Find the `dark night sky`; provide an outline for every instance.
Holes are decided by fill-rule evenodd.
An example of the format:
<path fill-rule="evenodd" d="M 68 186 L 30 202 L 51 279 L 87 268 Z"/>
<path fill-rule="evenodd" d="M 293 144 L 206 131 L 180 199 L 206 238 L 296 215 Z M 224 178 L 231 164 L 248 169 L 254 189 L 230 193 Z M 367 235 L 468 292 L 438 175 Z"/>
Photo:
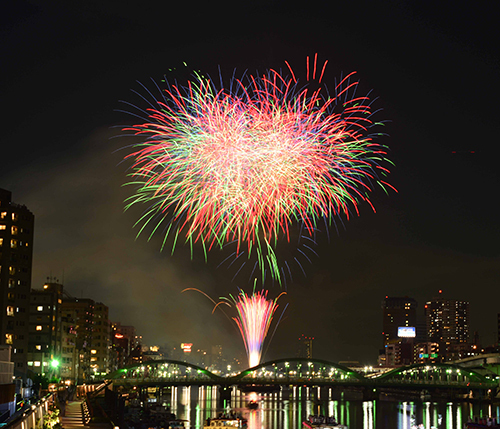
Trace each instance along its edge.
<path fill-rule="evenodd" d="M 235 292 L 238 285 L 223 268 L 215 269 L 217 256 L 207 264 L 198 256 L 191 261 L 184 247 L 172 257 L 159 251 L 159 239 L 135 238 L 137 211 L 123 212 L 126 166 L 120 163 L 128 141 L 110 138 L 118 133 L 112 126 L 131 122 L 116 110 L 120 100 L 134 100 L 130 89 L 139 89 L 136 81 L 159 80 L 168 69 L 186 64 L 214 75 L 218 66 L 225 72 L 284 67 L 286 59 L 296 70 L 304 67 L 306 56 L 318 52 L 320 60 L 329 60 L 326 81 L 356 70 L 365 93 L 372 88 L 384 118 L 392 121 L 387 127 L 390 157 L 396 164 L 389 180 L 400 193 L 374 193 L 375 213 L 363 205 L 360 216 L 351 220 L 329 239 L 319 239 L 319 257 L 306 267 L 307 278 L 297 273 L 284 301 L 290 304 L 265 358 L 287 357 L 295 354 L 296 340 L 301 333 L 315 337 L 314 356 L 334 361 L 351 359 L 374 364 L 382 340 L 380 304 L 385 295 L 415 297 L 421 307 L 442 288 L 446 297 L 471 301 L 471 329 L 479 331 L 485 346 L 496 339 L 496 317 L 500 310 L 500 232 L 497 212 L 499 191 L 497 102 L 499 95 L 498 27 L 494 2 L 305 2 L 299 7 L 288 1 L 233 3 L 229 5 L 186 3 L 158 8 L 159 2 L 84 1 L 15 1 L 3 7 L 0 22 L 2 124 L 0 168 L 0 187 L 13 191 L 13 201 L 27 205 L 36 215 L 33 286 L 40 287 L 50 273 L 62 280 L 71 294 L 100 300 L 109 306 L 112 320 L 136 326 L 149 345 L 190 341 L 201 348 L 216 342 L 238 354 L 244 348 L 231 323 L 221 314 L 211 315 L 212 304 L 200 294 L 179 292 L 186 287 L 198 287 L 215 297 Z M 281 290 L 275 286 L 270 292 L 275 297 Z"/>

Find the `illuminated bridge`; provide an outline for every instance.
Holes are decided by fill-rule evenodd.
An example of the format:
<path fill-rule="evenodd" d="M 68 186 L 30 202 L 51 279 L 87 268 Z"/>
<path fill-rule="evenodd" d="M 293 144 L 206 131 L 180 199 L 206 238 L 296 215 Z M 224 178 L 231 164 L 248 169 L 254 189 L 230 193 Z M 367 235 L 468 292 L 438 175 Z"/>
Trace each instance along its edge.
<path fill-rule="evenodd" d="M 488 378 L 474 371 L 451 364 L 418 364 L 397 368 L 376 377 L 365 376 L 339 364 L 317 359 L 290 358 L 266 362 L 235 375 L 227 376 L 216 375 L 205 369 L 189 363 L 172 360 L 150 361 L 119 370 L 107 376 L 107 380 L 118 386 L 130 387 L 135 386 L 215 386 L 238 386 L 243 389 L 247 386 L 273 386 L 278 388 L 284 386 L 331 386 L 344 386 L 376 389 L 380 388 L 423 389 L 454 389 L 492 391 L 495 395 L 499 387 L 498 380 Z"/>

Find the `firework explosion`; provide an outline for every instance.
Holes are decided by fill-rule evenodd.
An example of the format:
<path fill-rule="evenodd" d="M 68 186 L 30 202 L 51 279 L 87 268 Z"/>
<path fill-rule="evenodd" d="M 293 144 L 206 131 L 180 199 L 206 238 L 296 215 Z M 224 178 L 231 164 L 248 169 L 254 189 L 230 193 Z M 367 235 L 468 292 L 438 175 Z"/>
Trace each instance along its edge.
<path fill-rule="evenodd" d="M 134 160 L 131 184 L 136 185 L 137 191 L 127 202 L 127 208 L 139 203 L 146 203 L 149 207 L 137 223 L 141 225 L 139 235 L 148 224 L 152 229 L 150 237 L 159 229 L 164 232 L 163 249 L 169 236 L 173 236 L 172 252 L 179 238 L 191 243 L 200 242 L 205 251 L 236 242 L 236 256 L 243 254 L 256 255 L 254 271 L 257 266 L 264 277 L 267 269 L 274 279 L 281 280 L 280 267 L 275 252 L 277 241 L 283 238 L 290 242 L 290 229 L 297 226 L 312 238 L 321 219 L 329 220 L 342 214 L 349 218 L 352 208 L 357 213 L 360 202 L 371 204 L 368 194 L 376 183 L 383 188 L 390 185 L 381 180 L 387 173 L 384 147 L 372 141 L 371 127 L 379 123 L 372 122 L 369 97 L 355 97 L 357 84 L 352 73 L 335 86 L 335 96 L 324 96 L 321 83 L 326 63 L 317 74 L 316 57 L 310 80 L 308 59 L 307 84 L 301 88 L 291 68 L 289 77 L 271 69 L 262 75 L 233 78 L 227 90 L 221 80 L 220 87 L 213 81 L 198 74 L 183 87 L 169 84 L 161 99 L 155 100 L 143 115 L 146 122 L 124 129 L 144 139 L 128 157 Z"/>

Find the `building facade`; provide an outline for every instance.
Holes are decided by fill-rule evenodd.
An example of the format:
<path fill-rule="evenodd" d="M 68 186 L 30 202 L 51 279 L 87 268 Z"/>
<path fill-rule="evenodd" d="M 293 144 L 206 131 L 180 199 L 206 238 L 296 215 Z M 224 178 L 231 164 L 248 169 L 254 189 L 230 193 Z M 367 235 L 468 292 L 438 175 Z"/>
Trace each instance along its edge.
<path fill-rule="evenodd" d="M 12 345 L 12 351 L 11 359 L 14 363 L 14 373 L 16 377 L 26 378 L 27 370 L 27 361 L 29 334 L 29 308 L 31 283 L 34 222 L 34 216 L 25 206 L 12 203 L 12 195 L 10 191 L 0 189 L 0 337 L 0 345 Z"/>
<path fill-rule="evenodd" d="M 417 307 L 417 301 L 412 298 L 406 297 L 392 297 L 386 296 L 382 303 L 382 319 L 383 341 L 384 346 L 401 341 L 397 329 L 407 327 L 416 327 L 417 323 L 417 315 L 416 311 Z"/>
<path fill-rule="evenodd" d="M 413 363 L 423 364 L 424 363 L 436 363 L 440 362 L 440 355 L 439 344 L 435 342 L 423 342 L 415 344 L 414 348 L 414 352 Z"/>
<path fill-rule="evenodd" d="M 29 312 L 29 335 L 27 363 L 29 370 L 35 374 L 50 375 L 58 377 L 61 363 L 62 341 L 61 309 L 62 305 L 63 289 L 63 284 L 48 282 L 44 284 L 42 289 L 33 289 L 31 292 Z M 54 362 L 54 366 L 50 365 Z"/>
<path fill-rule="evenodd" d="M 441 296 L 434 298 L 426 303 L 425 308 L 426 323 L 428 336 L 428 342 L 439 343 L 440 361 L 457 360 L 468 355 L 470 351 L 471 345 L 469 341 L 469 302 L 449 299 L 445 299 Z"/>
<path fill-rule="evenodd" d="M 90 381 L 93 376 L 93 371 L 91 367 L 91 348 L 93 329 L 94 313 L 95 303 L 92 299 L 64 298 L 62 308 L 62 316 L 68 320 L 73 320 L 75 324 L 75 329 L 77 333 L 76 344 L 77 361 L 74 365 L 78 367 L 77 379 L 81 382 Z"/>
<path fill-rule="evenodd" d="M 61 348 L 61 360 L 60 375 L 63 380 L 70 380 L 76 382 L 78 378 L 79 360 L 79 354 L 76 346 L 77 340 L 77 333 L 75 320 L 65 316 L 61 320 L 62 333 Z"/>
<path fill-rule="evenodd" d="M 109 309 L 105 304 L 97 302 L 94 307 L 93 328 L 93 333 L 91 342 L 90 359 L 90 365 L 92 372 L 96 375 L 103 375 L 107 373 L 111 370 L 109 363 L 110 345 L 110 332 Z"/>
<path fill-rule="evenodd" d="M 299 337 L 298 342 L 299 340 L 299 346 L 297 352 L 297 357 L 300 357 L 310 359 L 313 357 L 313 343 L 314 337 L 308 337 L 303 334 Z"/>

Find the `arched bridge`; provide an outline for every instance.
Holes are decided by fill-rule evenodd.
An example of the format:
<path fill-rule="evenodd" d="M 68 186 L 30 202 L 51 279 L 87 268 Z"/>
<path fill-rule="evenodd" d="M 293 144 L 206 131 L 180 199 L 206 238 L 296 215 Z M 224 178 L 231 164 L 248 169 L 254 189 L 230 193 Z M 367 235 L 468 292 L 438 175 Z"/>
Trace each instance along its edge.
<path fill-rule="evenodd" d="M 271 361 L 243 371 L 237 375 L 225 377 L 214 374 L 205 369 L 189 363 L 173 360 L 150 361 L 118 370 L 105 377 L 117 385 L 157 386 L 180 385 L 215 385 L 226 386 L 231 385 L 334 386 L 384 387 L 447 388 L 498 389 L 498 381 L 489 379 L 474 371 L 450 364 L 418 364 L 397 368 L 379 376 L 369 378 L 342 365 L 318 359 L 291 358 Z"/>

